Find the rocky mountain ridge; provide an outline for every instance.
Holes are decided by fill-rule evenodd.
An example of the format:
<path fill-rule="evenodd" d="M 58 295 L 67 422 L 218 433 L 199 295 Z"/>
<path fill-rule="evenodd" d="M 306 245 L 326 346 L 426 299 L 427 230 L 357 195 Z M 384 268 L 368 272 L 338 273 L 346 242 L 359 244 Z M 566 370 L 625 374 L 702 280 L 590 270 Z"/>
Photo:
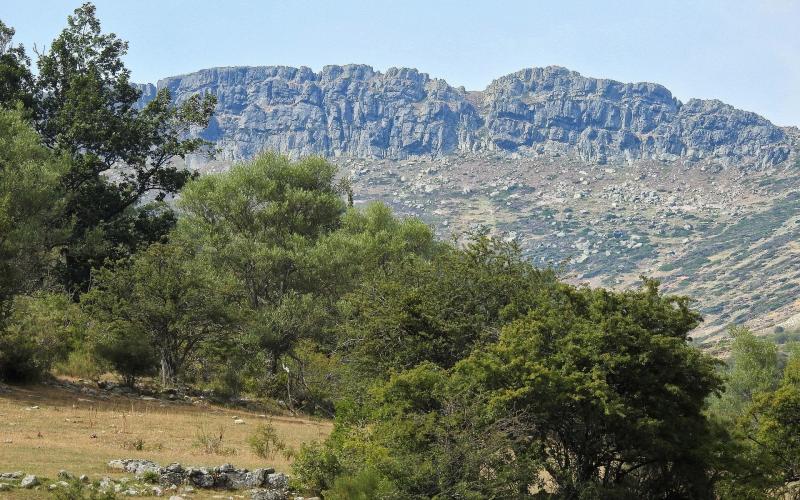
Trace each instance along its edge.
<path fill-rule="evenodd" d="M 651 83 L 623 83 L 612 80 L 585 77 L 576 72 L 555 66 L 525 69 L 496 79 L 482 92 L 469 92 L 411 68 L 391 68 L 383 73 L 365 65 L 326 66 L 317 73 L 306 67 L 271 66 L 214 68 L 160 80 L 157 85 L 142 85 L 141 106 L 154 97 L 157 88 L 168 88 L 178 102 L 198 92 L 210 92 L 219 98 L 212 124 L 200 134 L 216 142 L 226 160 L 246 159 L 265 149 L 297 156 L 316 154 L 331 157 L 402 159 L 417 157 L 437 157 L 466 152 L 494 152 L 515 156 L 573 153 L 584 160 L 603 164 L 610 161 L 644 159 L 696 161 L 714 159 L 724 166 L 734 165 L 763 168 L 786 161 L 791 147 L 786 132 L 755 113 L 739 110 L 719 101 L 692 99 L 683 104 L 663 86 Z"/>

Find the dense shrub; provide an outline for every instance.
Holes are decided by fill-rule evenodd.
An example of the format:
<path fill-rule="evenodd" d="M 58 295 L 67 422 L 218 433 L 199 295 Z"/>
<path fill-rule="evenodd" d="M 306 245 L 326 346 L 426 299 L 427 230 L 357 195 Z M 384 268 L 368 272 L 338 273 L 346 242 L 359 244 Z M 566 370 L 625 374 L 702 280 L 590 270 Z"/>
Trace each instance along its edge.
<path fill-rule="evenodd" d="M 4 328 L 0 329 L 0 379 L 12 381 L 33 381 L 46 376 L 55 362 L 66 358 L 73 340 L 84 327 L 77 307 L 72 303 L 67 295 L 58 293 L 37 292 L 32 295 L 15 297 L 11 307 L 11 311 Z"/>

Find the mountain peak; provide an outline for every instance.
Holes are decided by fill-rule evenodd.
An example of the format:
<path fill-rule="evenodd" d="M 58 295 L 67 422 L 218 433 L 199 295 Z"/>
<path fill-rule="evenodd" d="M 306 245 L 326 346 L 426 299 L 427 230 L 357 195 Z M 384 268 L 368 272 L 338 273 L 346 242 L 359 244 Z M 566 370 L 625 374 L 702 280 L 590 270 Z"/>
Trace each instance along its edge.
<path fill-rule="evenodd" d="M 788 158 L 790 146 L 783 130 L 756 114 L 740 110 L 715 100 L 692 99 L 683 104 L 661 85 L 647 82 L 625 83 L 609 79 L 587 77 L 561 66 L 525 68 L 492 81 L 483 92 L 468 92 L 413 68 L 393 67 L 381 72 L 366 64 L 326 65 L 318 73 L 307 67 L 267 66 L 213 68 L 160 80 L 157 87 L 168 87 L 179 101 L 196 92 L 211 92 L 219 98 L 217 112 L 204 137 L 220 142 L 225 156 L 232 159 L 247 158 L 266 148 L 289 154 L 391 158 L 446 155 L 459 151 L 490 151 L 537 155 L 548 151 L 573 152 L 585 160 L 602 163 L 617 158 L 656 158 L 661 160 L 715 158 L 721 162 L 753 167 L 778 164 Z M 145 88 L 142 103 L 152 97 L 154 88 Z"/>

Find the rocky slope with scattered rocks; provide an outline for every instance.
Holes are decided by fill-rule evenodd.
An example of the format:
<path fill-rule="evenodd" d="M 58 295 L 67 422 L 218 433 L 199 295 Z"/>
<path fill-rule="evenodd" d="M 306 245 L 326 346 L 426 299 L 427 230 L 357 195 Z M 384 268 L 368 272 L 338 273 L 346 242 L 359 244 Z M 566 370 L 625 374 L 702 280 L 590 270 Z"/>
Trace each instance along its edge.
<path fill-rule="evenodd" d="M 756 114 L 739 110 L 718 101 L 693 99 L 683 104 L 662 86 L 651 83 L 627 83 L 587 77 L 560 67 L 530 68 L 496 79 L 483 92 L 468 92 L 412 68 L 392 68 L 382 73 L 366 65 L 325 66 L 321 71 L 280 66 L 214 68 L 164 79 L 155 84 L 142 85 L 142 105 L 152 99 L 157 89 L 168 88 L 178 102 L 196 93 L 209 92 L 218 98 L 216 114 L 202 136 L 217 142 L 225 159 L 247 159 L 262 150 L 273 150 L 297 156 L 313 154 L 336 157 L 403 159 L 417 156 L 438 157 L 464 151 L 494 151 L 531 156 L 549 152 L 574 153 L 583 159 L 602 163 L 619 158 L 691 159 L 715 158 L 724 163 L 760 167 L 778 164 L 787 159 L 790 150 L 785 131 Z"/>

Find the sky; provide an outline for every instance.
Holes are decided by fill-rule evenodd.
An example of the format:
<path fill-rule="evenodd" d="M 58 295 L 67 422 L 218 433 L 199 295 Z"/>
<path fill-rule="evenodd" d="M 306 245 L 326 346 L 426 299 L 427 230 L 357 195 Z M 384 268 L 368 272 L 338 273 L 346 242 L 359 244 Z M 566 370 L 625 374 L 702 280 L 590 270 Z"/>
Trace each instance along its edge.
<path fill-rule="evenodd" d="M 560 65 L 589 76 L 626 81 L 648 81 L 666 85 L 682 101 L 692 98 L 716 98 L 740 108 L 762 114 L 779 125 L 800 125 L 800 0 L 426 0 L 251 0 L 95 0 L 104 31 L 114 32 L 131 44 L 125 60 L 135 82 L 155 82 L 160 78 L 216 66 L 253 65 L 307 66 L 317 71 L 327 64 L 365 63 L 381 71 L 391 67 L 413 67 L 467 90 L 482 90 L 491 80 L 526 67 Z M 0 0 L 0 19 L 17 30 L 16 40 L 30 49 L 46 47 L 65 25 L 67 17 L 79 4 L 79 0 Z"/>

